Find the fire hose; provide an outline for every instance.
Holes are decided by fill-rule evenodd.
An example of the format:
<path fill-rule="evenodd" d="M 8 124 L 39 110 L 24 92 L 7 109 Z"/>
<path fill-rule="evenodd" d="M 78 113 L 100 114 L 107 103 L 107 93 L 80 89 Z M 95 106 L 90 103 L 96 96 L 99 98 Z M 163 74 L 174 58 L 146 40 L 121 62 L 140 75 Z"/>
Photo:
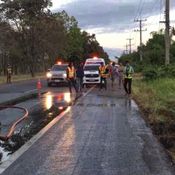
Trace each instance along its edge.
<path fill-rule="evenodd" d="M 0 106 L 0 110 L 5 109 L 11 108 L 14 109 L 19 109 L 23 111 L 24 113 L 24 115 L 19 119 L 13 123 L 8 132 L 6 135 L 0 135 L 0 140 L 5 141 L 9 140 L 12 136 L 14 132 L 17 125 L 21 122 L 27 118 L 29 113 L 27 109 L 22 107 L 12 106 Z"/>

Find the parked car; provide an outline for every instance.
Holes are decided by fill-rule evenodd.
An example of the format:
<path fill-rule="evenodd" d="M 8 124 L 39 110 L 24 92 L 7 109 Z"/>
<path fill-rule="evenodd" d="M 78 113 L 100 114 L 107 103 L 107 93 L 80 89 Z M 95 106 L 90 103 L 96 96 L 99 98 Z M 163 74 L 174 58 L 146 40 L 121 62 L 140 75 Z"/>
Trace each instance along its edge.
<path fill-rule="evenodd" d="M 50 86 L 53 84 L 67 83 L 67 79 L 66 70 L 68 66 L 68 64 L 57 64 L 53 65 L 51 69 L 50 68 L 46 74 L 47 79 L 47 83 L 49 87 Z"/>

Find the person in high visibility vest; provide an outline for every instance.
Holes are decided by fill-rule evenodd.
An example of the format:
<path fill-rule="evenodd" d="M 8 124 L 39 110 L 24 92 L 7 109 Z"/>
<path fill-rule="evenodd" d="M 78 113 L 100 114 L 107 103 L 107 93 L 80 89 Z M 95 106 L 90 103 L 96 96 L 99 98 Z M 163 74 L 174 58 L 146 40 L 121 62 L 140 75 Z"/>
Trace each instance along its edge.
<path fill-rule="evenodd" d="M 67 72 L 66 70 L 67 74 L 67 77 L 69 88 L 70 93 L 72 93 L 72 85 L 77 93 L 78 91 L 76 84 L 76 72 L 75 67 L 74 67 L 72 62 L 70 63 L 69 64 L 67 68 Z"/>
<path fill-rule="evenodd" d="M 101 66 L 99 67 L 100 81 L 100 89 L 104 88 L 103 87 L 103 83 L 104 85 L 104 87 L 107 91 L 107 80 L 106 80 L 109 75 L 109 73 L 108 75 L 109 71 L 105 65 L 103 64 L 105 63 L 101 63 Z"/>
<path fill-rule="evenodd" d="M 11 83 L 12 69 L 9 63 L 7 66 L 7 83 Z"/>
<path fill-rule="evenodd" d="M 126 61 L 126 66 L 124 68 L 124 88 L 127 95 L 130 95 L 131 93 L 132 78 L 132 74 L 134 73 L 134 69 L 133 68 L 130 64 L 129 61 Z"/>

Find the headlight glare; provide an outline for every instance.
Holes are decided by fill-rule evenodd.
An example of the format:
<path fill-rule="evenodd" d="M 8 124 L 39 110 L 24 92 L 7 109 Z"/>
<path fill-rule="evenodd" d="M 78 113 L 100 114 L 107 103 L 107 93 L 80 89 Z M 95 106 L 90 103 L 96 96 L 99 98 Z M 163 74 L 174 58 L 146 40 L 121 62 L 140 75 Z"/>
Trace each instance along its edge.
<path fill-rule="evenodd" d="M 49 72 L 46 74 L 47 78 L 51 78 L 52 76 L 53 75 Z"/>

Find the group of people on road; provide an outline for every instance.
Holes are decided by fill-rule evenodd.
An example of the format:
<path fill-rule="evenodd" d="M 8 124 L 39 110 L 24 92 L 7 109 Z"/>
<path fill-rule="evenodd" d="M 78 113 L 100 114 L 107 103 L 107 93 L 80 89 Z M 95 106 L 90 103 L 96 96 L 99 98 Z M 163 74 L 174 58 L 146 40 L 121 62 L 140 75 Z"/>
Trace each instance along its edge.
<path fill-rule="evenodd" d="M 132 76 L 133 72 L 134 74 L 134 70 L 133 68 L 130 64 L 129 61 L 126 61 L 126 63 L 124 67 L 122 63 L 118 63 L 120 64 L 116 66 L 115 62 L 114 62 L 110 65 L 105 66 L 102 62 L 101 66 L 99 67 L 99 71 L 101 78 L 100 85 L 100 89 L 104 88 L 107 89 L 107 78 L 109 77 L 111 80 L 111 85 L 112 89 L 114 87 L 114 83 L 117 78 L 118 78 L 119 90 L 120 88 L 121 90 L 122 84 L 126 93 L 126 95 L 130 95 L 131 94 Z"/>
<path fill-rule="evenodd" d="M 124 67 L 122 63 L 118 63 L 120 64 L 116 66 L 115 62 L 114 62 L 110 65 L 104 65 L 104 63 L 101 63 L 100 67 L 99 65 L 100 84 L 100 90 L 104 88 L 107 90 L 107 78 L 109 78 L 110 76 L 111 81 L 111 85 L 112 89 L 114 86 L 114 82 L 118 79 L 118 85 L 120 90 L 123 84 L 123 86 L 127 96 L 131 94 L 132 78 L 134 71 L 133 67 L 130 64 L 127 60 Z M 81 63 L 77 66 L 76 70 L 72 62 L 70 62 L 67 68 L 67 77 L 69 88 L 70 93 L 72 93 L 72 88 L 73 86 L 75 90 L 78 94 L 78 92 L 82 92 L 83 84 L 84 71 L 83 67 L 83 63 Z M 11 83 L 12 69 L 10 65 L 11 64 L 8 64 L 7 69 L 7 83 Z"/>
<path fill-rule="evenodd" d="M 116 66 L 115 62 L 114 62 L 110 65 L 104 65 L 104 63 L 101 63 L 100 67 L 99 65 L 100 84 L 100 90 L 104 88 L 107 90 L 107 78 L 110 78 L 111 80 L 111 85 L 112 89 L 114 86 L 114 82 L 115 82 L 117 78 L 118 80 L 119 89 L 123 88 L 121 87 L 123 86 L 127 96 L 131 94 L 132 78 L 134 71 L 133 67 L 130 64 L 127 60 L 124 67 L 122 63 L 118 63 L 120 64 Z M 72 86 L 78 94 L 79 91 L 80 92 L 82 92 L 83 84 L 84 71 L 83 68 L 83 63 L 80 63 L 76 70 L 72 62 L 70 63 L 69 64 L 67 70 L 67 77 L 69 88 L 70 93 L 72 93 Z"/>

